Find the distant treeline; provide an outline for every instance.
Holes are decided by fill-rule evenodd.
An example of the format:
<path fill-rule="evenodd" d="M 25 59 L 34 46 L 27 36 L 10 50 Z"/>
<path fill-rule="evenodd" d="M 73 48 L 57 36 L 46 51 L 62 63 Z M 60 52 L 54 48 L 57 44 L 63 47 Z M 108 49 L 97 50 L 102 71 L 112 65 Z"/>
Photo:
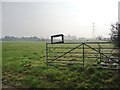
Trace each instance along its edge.
<path fill-rule="evenodd" d="M 8 36 L 3 37 L 1 40 L 4 41 L 44 41 L 49 40 L 44 38 L 39 38 L 35 36 L 36 37 L 22 37 L 18 38 L 20 37 Z"/>
<path fill-rule="evenodd" d="M 42 38 L 35 37 L 37 36 L 31 37 L 22 37 L 8 36 L 4 36 L 6 37 L 2 37 L 0 40 L 5 41 L 50 41 L 50 39 L 41 37 Z M 65 39 L 65 41 L 71 40 L 76 41 L 87 40 L 91 40 L 89 41 L 93 40 L 93 39 L 88 38 L 90 39 L 84 38 L 79 38 L 81 37 L 77 38 L 75 35 L 71 36 L 73 35 L 68 35 L 64 37 Z M 105 38 L 101 36 L 97 36 L 94 40 L 104 40 L 107 41 L 105 40 L 109 41 L 111 39 L 109 38 Z"/>

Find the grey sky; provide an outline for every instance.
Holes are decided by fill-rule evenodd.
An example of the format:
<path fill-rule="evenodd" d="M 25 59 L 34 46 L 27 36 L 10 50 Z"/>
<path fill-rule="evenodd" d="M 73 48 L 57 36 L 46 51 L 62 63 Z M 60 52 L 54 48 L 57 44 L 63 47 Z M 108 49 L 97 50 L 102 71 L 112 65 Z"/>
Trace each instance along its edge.
<path fill-rule="evenodd" d="M 2 34 L 2 3 L 0 1 L 0 38 Z"/>
<path fill-rule="evenodd" d="M 120 24 L 120 2 L 119 0 L 118 9 L 118 21 Z"/>
<path fill-rule="evenodd" d="M 92 23 L 95 22 L 95 34 L 96 36 L 100 35 L 104 36 L 109 37 L 110 30 L 110 26 L 111 24 L 116 22 L 118 17 L 118 1 L 120 0 L 63 0 L 56 0 L 58 1 L 52 0 L 40 0 L 40 2 L 7 2 L 7 0 L 3 0 L 2 5 L 2 34 L 3 36 L 8 35 L 12 35 L 21 37 L 22 36 L 35 36 L 48 38 L 49 37 L 53 34 L 62 33 L 66 35 L 71 34 L 71 35 L 75 35 L 79 37 L 92 37 Z"/>

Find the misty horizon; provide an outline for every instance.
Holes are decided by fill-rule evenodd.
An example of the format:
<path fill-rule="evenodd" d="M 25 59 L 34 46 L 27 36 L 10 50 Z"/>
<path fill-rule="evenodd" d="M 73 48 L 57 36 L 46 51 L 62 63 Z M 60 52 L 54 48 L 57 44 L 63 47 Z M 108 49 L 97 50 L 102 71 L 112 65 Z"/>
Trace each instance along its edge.
<path fill-rule="evenodd" d="M 20 37 L 8 35 L 8 36 L 1 37 L 0 39 L 11 38 L 19 39 L 22 38 L 32 38 L 45 39 L 51 39 L 51 37 L 47 38 L 43 37 L 31 36 L 24 36 Z M 67 40 L 73 40 L 86 39 L 91 40 L 89 39 L 93 40 L 94 39 L 93 38 L 80 37 L 78 37 L 75 35 L 64 35 L 64 39 Z M 108 37 L 98 36 L 94 38 L 95 39 L 97 40 L 98 39 L 110 39 L 112 37 Z M 57 39 L 57 38 L 56 37 L 56 39 Z M 59 39 L 59 38 L 58 37 L 58 39 Z"/>

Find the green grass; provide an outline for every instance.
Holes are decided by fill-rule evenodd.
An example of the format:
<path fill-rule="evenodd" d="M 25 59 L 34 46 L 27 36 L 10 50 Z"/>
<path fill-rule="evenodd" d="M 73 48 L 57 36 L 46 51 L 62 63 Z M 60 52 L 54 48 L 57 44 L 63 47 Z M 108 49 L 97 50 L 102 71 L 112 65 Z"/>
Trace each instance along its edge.
<path fill-rule="evenodd" d="M 45 46 L 45 42 L 3 42 L 2 45 L 2 58 L 3 80 L 3 85 L 6 85 L 18 88 L 104 88 L 117 87 L 118 81 L 119 83 L 119 79 L 117 76 L 116 72 L 103 70 L 98 70 L 97 68 L 89 66 L 83 67 L 81 67 L 83 66 L 78 64 L 74 65 L 67 65 L 64 70 L 61 66 L 53 65 L 55 66 L 47 66 L 46 63 L 46 57 Z"/>

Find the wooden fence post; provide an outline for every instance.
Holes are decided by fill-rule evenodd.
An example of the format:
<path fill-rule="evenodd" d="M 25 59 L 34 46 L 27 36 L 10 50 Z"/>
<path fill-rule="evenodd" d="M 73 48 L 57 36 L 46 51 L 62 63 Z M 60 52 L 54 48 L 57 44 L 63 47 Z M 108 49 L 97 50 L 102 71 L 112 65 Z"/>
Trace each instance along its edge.
<path fill-rule="evenodd" d="M 83 68 L 84 66 L 84 61 L 85 57 L 84 48 L 84 42 L 83 45 Z"/>
<path fill-rule="evenodd" d="M 48 44 L 46 42 L 46 63 L 48 66 Z"/>
<path fill-rule="evenodd" d="M 102 56 L 101 53 L 101 47 L 99 43 L 98 44 L 99 48 L 100 60 L 100 65 L 101 63 Z"/>

